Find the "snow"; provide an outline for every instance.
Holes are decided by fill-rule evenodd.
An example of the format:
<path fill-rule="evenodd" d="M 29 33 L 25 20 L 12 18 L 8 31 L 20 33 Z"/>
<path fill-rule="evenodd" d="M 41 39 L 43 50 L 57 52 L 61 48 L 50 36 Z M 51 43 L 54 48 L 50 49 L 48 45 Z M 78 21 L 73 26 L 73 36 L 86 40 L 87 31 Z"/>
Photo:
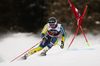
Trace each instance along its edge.
<path fill-rule="evenodd" d="M 37 54 L 32 55 L 26 60 L 22 60 L 19 58 L 12 62 L 9 61 L 13 60 L 13 59 L 18 56 L 27 50 L 40 41 L 41 41 L 41 38 L 36 35 L 29 33 L 11 33 L 13 34 L 9 34 L 3 37 L 1 37 L 0 42 L 0 66 L 100 66 L 100 35 L 95 35 L 95 36 L 91 34 L 86 34 L 86 36 L 90 45 L 89 48 L 87 45 L 85 39 L 83 35 L 80 35 L 76 36 L 75 40 L 74 41 L 70 47 L 68 51 L 67 48 L 71 41 L 74 35 L 72 35 L 68 36 L 66 40 L 64 49 L 60 49 L 59 45 L 57 45 L 53 47 L 47 52 L 47 56 L 40 56 L 41 51 L 36 53 Z M 58 44 L 60 44 L 61 39 L 60 38 Z"/>

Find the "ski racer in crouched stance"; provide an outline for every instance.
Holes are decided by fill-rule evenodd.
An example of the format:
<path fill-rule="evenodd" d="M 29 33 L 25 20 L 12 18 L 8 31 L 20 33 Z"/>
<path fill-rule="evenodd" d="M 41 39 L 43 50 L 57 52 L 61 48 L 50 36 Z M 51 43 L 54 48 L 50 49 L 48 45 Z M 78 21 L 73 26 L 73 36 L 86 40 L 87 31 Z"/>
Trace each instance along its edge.
<path fill-rule="evenodd" d="M 51 47 L 56 45 L 58 41 L 58 36 L 61 33 L 62 34 L 62 41 L 61 41 L 61 46 L 60 46 L 62 50 L 64 48 L 64 42 L 65 42 L 66 34 L 65 31 L 62 25 L 57 23 L 57 19 L 55 17 L 50 17 L 48 23 L 44 27 L 41 33 L 41 37 L 43 41 L 40 44 L 37 48 L 31 50 L 23 56 L 23 59 L 27 59 L 27 57 L 41 50 L 44 48 L 43 52 L 39 55 L 46 56 L 46 52 L 53 47 Z M 45 48 L 44 47 L 45 47 Z"/>

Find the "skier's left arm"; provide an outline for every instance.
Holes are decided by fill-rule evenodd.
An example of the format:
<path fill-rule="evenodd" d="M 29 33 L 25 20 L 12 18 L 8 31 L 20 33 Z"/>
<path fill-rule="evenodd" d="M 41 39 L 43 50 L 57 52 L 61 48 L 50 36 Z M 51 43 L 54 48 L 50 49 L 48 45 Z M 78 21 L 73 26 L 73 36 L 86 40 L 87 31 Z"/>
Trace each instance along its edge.
<path fill-rule="evenodd" d="M 63 49 L 64 48 L 64 44 L 66 37 L 66 33 L 62 25 L 61 25 L 60 29 L 62 34 L 62 38 L 61 45 L 60 47 Z"/>

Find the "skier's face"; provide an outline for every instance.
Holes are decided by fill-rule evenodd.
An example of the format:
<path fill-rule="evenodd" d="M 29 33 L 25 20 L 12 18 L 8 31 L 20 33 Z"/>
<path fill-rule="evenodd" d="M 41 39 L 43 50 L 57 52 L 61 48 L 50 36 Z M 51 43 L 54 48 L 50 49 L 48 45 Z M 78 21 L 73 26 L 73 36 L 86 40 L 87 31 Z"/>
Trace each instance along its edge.
<path fill-rule="evenodd" d="M 49 22 L 49 25 L 52 27 L 50 28 L 55 28 L 55 22 Z"/>
<path fill-rule="evenodd" d="M 55 24 L 54 26 L 51 26 L 51 28 L 55 28 Z"/>

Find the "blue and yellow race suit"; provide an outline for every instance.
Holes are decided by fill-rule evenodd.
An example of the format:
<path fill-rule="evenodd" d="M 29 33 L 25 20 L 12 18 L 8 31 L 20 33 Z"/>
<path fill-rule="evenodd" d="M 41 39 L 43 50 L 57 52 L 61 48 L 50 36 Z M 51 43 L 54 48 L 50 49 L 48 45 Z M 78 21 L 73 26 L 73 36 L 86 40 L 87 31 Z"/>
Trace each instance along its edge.
<path fill-rule="evenodd" d="M 29 51 L 29 52 L 31 55 L 36 52 L 42 50 L 46 45 L 50 50 L 51 47 L 56 45 L 58 42 L 58 36 L 61 32 L 62 36 L 62 41 L 65 42 L 66 34 L 66 33 L 62 25 L 57 23 L 55 28 L 51 28 L 51 26 L 47 23 L 44 27 L 41 33 L 41 37 L 42 39 L 45 35 L 47 38 L 45 42 L 42 41 L 38 47 Z"/>

